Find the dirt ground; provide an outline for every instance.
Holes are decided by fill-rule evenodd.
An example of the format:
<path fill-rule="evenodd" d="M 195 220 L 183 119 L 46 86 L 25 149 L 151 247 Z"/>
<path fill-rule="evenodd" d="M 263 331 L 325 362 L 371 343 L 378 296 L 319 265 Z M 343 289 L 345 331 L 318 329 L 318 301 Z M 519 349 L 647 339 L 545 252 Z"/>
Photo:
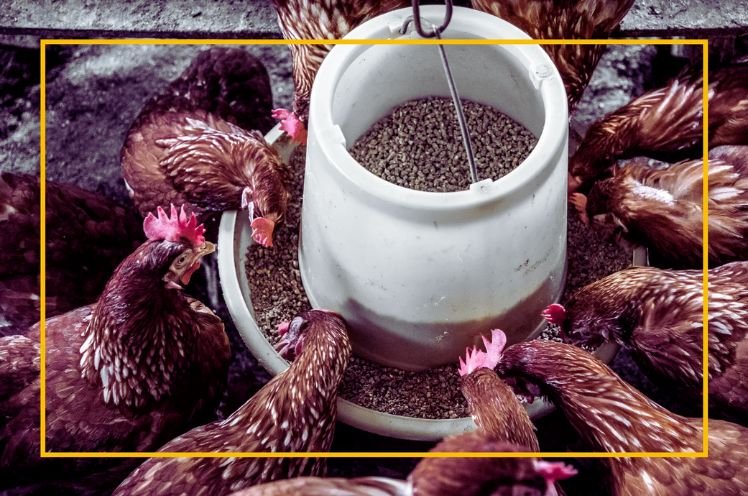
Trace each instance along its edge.
<path fill-rule="evenodd" d="M 128 127 L 146 100 L 179 74 L 204 46 L 64 46 L 49 48 L 47 54 L 47 157 L 48 177 L 57 181 L 73 183 L 129 203 L 120 173 L 119 152 Z M 35 173 L 39 171 L 39 61 L 35 50 L 7 44 L 0 47 L 0 119 L 7 124 L 0 129 L 0 170 Z M 593 121 L 641 93 L 657 75 L 652 75 L 652 62 L 657 54 L 654 47 L 614 47 L 605 55 L 572 120 L 572 130 L 580 136 Z M 225 307 L 219 303 L 217 310 L 226 323 L 231 335 L 234 352 L 229 393 L 223 404 L 224 415 L 247 398 L 269 378 L 245 348 L 232 325 Z M 246 48 L 262 59 L 270 73 L 276 106 L 289 107 L 292 92 L 290 58 L 286 47 L 257 46 Z M 376 436 L 341 425 L 338 431 L 334 449 L 340 451 L 420 451 L 430 448 L 429 443 L 410 443 Z M 411 469 L 416 460 L 400 459 L 332 459 L 330 463 L 331 474 L 340 476 L 375 475 L 402 477 Z M 539 421 L 539 436 L 546 450 L 565 450 L 573 446 L 568 427 L 558 414 Z M 621 353 L 613 363 L 616 370 L 664 404 L 673 406 L 672 400 L 646 382 L 627 354 Z M 586 469 L 570 484 L 570 494 L 586 494 L 599 484 L 594 461 L 583 462 Z"/>

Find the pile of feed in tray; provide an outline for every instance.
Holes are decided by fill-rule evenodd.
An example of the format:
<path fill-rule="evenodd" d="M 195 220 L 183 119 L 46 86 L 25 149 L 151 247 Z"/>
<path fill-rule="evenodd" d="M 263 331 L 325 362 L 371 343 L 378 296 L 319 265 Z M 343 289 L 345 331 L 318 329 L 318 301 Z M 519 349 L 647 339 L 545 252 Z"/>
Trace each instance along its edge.
<path fill-rule="evenodd" d="M 416 190 L 442 192 L 458 191 L 468 189 L 470 182 L 469 167 L 452 99 L 440 97 L 430 97 L 409 101 L 397 107 L 388 115 L 382 118 L 354 143 L 349 152 L 360 164 L 373 173 L 394 184 Z M 489 105 L 463 100 L 463 108 L 470 133 L 479 180 L 490 178 L 495 180 L 509 173 L 526 158 L 535 145 L 536 137 L 523 126 Z"/>
<path fill-rule="evenodd" d="M 434 419 L 460 418 L 469 416 L 466 403 L 460 391 L 456 356 L 454 364 L 419 372 L 406 371 L 382 366 L 354 355 L 347 370 L 340 392 L 342 397 L 367 408 L 398 415 Z M 309 309 L 310 305 L 303 288 L 298 263 L 298 244 L 305 152 L 300 146 L 291 157 L 290 165 L 293 172 L 290 204 L 285 219 L 277 228 L 272 250 L 251 244 L 247 253 L 246 267 L 255 315 L 259 327 L 271 343 L 278 342 L 277 325 Z M 631 261 L 631 255 L 605 236 L 582 225 L 570 210 L 567 288 L 566 293 L 593 280 L 628 266 Z M 550 325 L 540 336 L 544 339 L 558 339 L 558 329 Z"/>

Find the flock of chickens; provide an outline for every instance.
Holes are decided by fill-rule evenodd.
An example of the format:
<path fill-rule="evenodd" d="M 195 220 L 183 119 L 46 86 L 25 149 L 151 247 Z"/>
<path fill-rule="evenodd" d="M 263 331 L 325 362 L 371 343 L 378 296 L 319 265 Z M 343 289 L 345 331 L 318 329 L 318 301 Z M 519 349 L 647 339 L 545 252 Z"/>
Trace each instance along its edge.
<path fill-rule="evenodd" d="M 262 137 L 276 116 L 291 139 L 304 142 L 311 82 L 329 46 L 291 44 L 295 93 L 294 110 L 271 109 L 272 96 L 265 67 L 242 49 L 213 48 L 202 53 L 182 75 L 147 103 L 129 130 L 121 155 L 123 175 L 140 214 L 72 186 L 47 182 L 46 450 L 50 451 L 277 452 L 330 450 L 335 423 L 337 390 L 352 351 L 344 319 L 331 311 L 313 310 L 279 325 L 279 352 L 293 362 L 225 420 L 211 422 L 211 413 L 225 383 L 231 350 L 222 322 L 208 307 L 181 292 L 206 256 L 215 250 L 215 216 L 228 209 L 247 210 L 256 243 L 271 248 L 274 226 L 282 220 L 288 200 L 287 166 Z M 683 74 L 663 88 L 650 91 L 592 126 L 569 165 L 570 200 L 584 220 L 606 225 L 631 242 L 648 247 L 655 267 L 632 267 L 581 288 L 565 306 L 551 304 L 543 315 L 562 328 L 566 343 L 535 340 L 507 346 L 503 332 L 495 329 L 459 361 L 462 386 L 478 430 L 443 440 L 434 451 L 539 451 L 535 429 L 518 397 L 546 396 L 558 407 L 591 451 L 701 451 L 702 420 L 677 415 L 652 402 L 577 344 L 593 346 L 612 340 L 629 348 L 654 380 L 683 392 L 698 405 L 702 389 L 702 261 L 701 75 Z M 38 271 L 39 179 L 5 172 L 0 179 L 0 223 L 15 235 L 0 237 L 0 267 L 3 320 L 0 337 L 0 489 L 27 494 L 49 491 L 77 494 L 115 489 L 113 494 L 358 495 L 553 495 L 562 492 L 556 482 L 576 474 L 572 466 L 528 458 L 425 458 L 405 481 L 382 478 L 326 479 L 323 458 L 281 458 L 52 459 L 40 457 L 40 347 Z M 606 458 L 610 495 L 748 495 L 748 261 L 748 64 L 737 64 L 710 73 L 709 262 L 709 379 L 709 458 Z M 615 29 L 633 0 L 521 1 L 474 0 L 474 7 L 507 19 L 537 38 L 605 38 Z M 404 1 L 275 0 L 285 38 L 337 38 L 371 17 L 408 4 Z M 546 46 L 563 76 L 571 107 L 579 100 L 602 52 L 601 46 Z M 635 158 L 616 165 L 616 160 L 642 155 L 685 160 L 657 168 Z"/>

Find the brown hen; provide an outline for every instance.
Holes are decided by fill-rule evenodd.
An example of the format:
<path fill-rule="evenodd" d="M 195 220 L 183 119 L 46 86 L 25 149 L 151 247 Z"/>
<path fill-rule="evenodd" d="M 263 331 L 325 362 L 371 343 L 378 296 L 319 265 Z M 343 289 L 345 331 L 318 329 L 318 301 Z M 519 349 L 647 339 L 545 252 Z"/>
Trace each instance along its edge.
<path fill-rule="evenodd" d="M 607 1 L 602 0 L 473 0 L 472 4 L 475 9 L 490 13 L 513 24 L 535 39 L 607 39 L 617 27 L 634 2 L 630 0 Z M 579 101 L 606 47 L 605 45 L 547 45 L 543 46 L 558 69 L 565 86 L 570 110 Z"/>
<path fill-rule="evenodd" d="M 339 315 L 327 311 L 311 310 L 278 328 L 283 336 L 279 349 L 283 356 L 297 355 L 290 368 L 275 377 L 234 413 L 224 420 L 200 426 L 166 444 L 160 451 L 261 452 L 330 451 L 335 426 L 337 391 L 351 354 L 351 348 L 345 323 Z M 115 490 L 115 495 L 172 495 L 209 493 L 215 495 L 224 495 L 250 486 L 283 478 L 322 474 L 324 467 L 323 460 L 310 458 L 201 458 L 179 459 L 152 458 L 142 464 Z"/>
<path fill-rule="evenodd" d="M 96 194 L 68 184 L 46 181 L 46 283 L 47 316 L 52 316 L 95 301 L 115 267 L 142 242 L 141 220 L 136 212 Z M 38 177 L 24 174 L 2 173 L 0 177 L 0 229 L 4 234 L 0 239 L 0 316 L 0 336 L 23 333 L 31 325 L 39 320 L 40 304 L 39 276 L 40 270 L 40 186 Z"/>
<path fill-rule="evenodd" d="M 533 340 L 511 346 L 505 350 L 497 369 L 500 376 L 512 381 L 517 392 L 528 391 L 545 395 L 560 409 L 579 435 L 595 451 L 618 452 L 685 452 L 702 451 L 702 419 L 686 418 L 672 413 L 653 402 L 622 380 L 608 367 L 590 354 L 573 345 L 541 340 Z M 748 493 L 748 429 L 726 421 L 709 420 L 709 458 L 609 458 L 611 495 L 617 496 L 665 495 L 674 496 L 688 496 L 696 494 L 710 496 L 736 495 Z"/>
<path fill-rule="evenodd" d="M 529 451 L 540 451 L 534 427 L 525 408 L 521 404 L 509 386 L 500 379 L 493 370 L 499 361 L 506 342 L 504 333 L 499 330 L 493 330 L 491 340 L 483 338 L 486 352 L 475 349 L 468 349 L 464 360 L 460 358 L 459 373 L 461 377 L 461 390 L 467 401 L 469 409 L 479 431 L 492 438 L 525 447 Z"/>
<path fill-rule="evenodd" d="M 211 412 L 225 382 L 230 355 L 228 341 L 221 321 L 201 303 L 183 295 L 181 289 L 200 264 L 201 257 L 214 251 L 213 245 L 203 239 L 203 227 L 197 225 L 196 219 L 173 209 L 171 219 L 162 211 L 145 219 L 144 228 L 148 239 L 117 267 L 96 304 L 80 308 L 46 321 L 46 448 L 50 451 L 134 451 L 153 450 L 190 427 Z M 85 461 L 40 459 L 39 400 L 39 376 L 31 372 L 37 371 L 39 328 L 38 324 L 29 331 L 28 339 L 6 338 L 0 342 L 0 356 L 22 357 L 26 367 L 0 367 L 0 383 L 18 385 L 0 405 L 4 425 L 0 426 L 0 481 L 16 485 L 31 481 L 43 470 L 48 479 L 75 483 L 80 476 L 94 469 Z"/>
<path fill-rule="evenodd" d="M 277 12 L 279 25 L 285 39 L 291 40 L 308 39 L 337 39 L 342 38 L 353 29 L 367 20 L 390 11 L 410 5 L 408 0 L 279 0 L 273 0 Z M 331 49 L 331 45 L 311 44 L 307 45 L 289 45 L 293 61 L 294 98 L 293 114 L 284 109 L 278 109 L 273 113 L 281 122 L 281 126 L 295 142 L 303 143 L 306 139 L 306 125 L 308 121 L 309 103 L 312 85 L 323 59 Z"/>
<path fill-rule="evenodd" d="M 229 210 L 248 209 L 253 239 L 264 246 L 272 246 L 272 237 L 275 225 L 284 215 L 288 200 L 286 167 L 275 149 L 267 144 L 260 132 L 246 131 L 226 121 L 202 111 L 187 112 L 155 112 L 141 116 L 131 128 L 122 150 L 122 164 L 124 177 L 132 192 L 135 203 L 143 213 L 169 203 L 186 203 L 193 212 L 203 217 Z"/>
<path fill-rule="evenodd" d="M 572 194 L 572 201 L 583 216 L 588 216 L 601 223 L 615 225 L 629 241 L 649 248 L 651 262 L 659 266 L 674 268 L 696 268 L 702 266 L 703 212 L 702 206 L 703 164 L 701 159 L 676 163 L 666 168 L 654 168 L 638 161 L 630 161 L 621 167 L 614 168 L 614 177 L 595 183 L 587 199 L 579 193 Z M 744 241 L 748 233 L 748 167 L 745 163 L 748 153 L 748 145 L 720 153 L 725 158 L 709 160 L 708 183 L 709 191 L 708 218 L 709 240 L 709 264 L 713 266 L 736 260 L 748 259 L 748 244 Z"/>
<path fill-rule="evenodd" d="M 272 96 L 267 71 L 260 61 L 241 48 L 214 47 L 201 53 L 184 72 L 163 91 L 147 102 L 130 128 L 121 152 L 121 160 L 126 184 L 143 216 L 160 206 L 165 207 L 171 203 L 187 204 L 188 210 L 197 212 L 209 227 L 209 238 L 214 238 L 213 214 L 226 210 L 247 208 L 253 227 L 254 241 L 271 246 L 273 226 L 284 215 L 287 198 L 283 165 L 278 155 L 264 140 L 262 134 L 272 126 L 271 110 Z"/>
<path fill-rule="evenodd" d="M 546 309 L 545 314 L 550 321 L 562 326 L 566 339 L 576 344 L 595 346 L 613 340 L 632 349 L 637 360 L 664 386 L 681 388 L 694 398 L 700 398 L 702 391 L 702 341 L 703 325 L 702 271 L 698 270 L 674 271 L 645 267 L 634 267 L 612 274 L 577 291 L 569 300 L 565 308 L 556 304 Z M 709 395 L 711 405 L 731 420 L 748 423 L 748 262 L 736 262 L 709 270 Z"/>
<path fill-rule="evenodd" d="M 594 181 L 609 174 L 614 160 L 638 155 L 657 155 L 670 154 L 683 158 L 684 153 L 693 158 L 700 156 L 702 137 L 702 90 L 703 82 L 701 70 L 674 79 L 667 86 L 646 93 L 605 117 L 591 126 L 569 163 L 570 170 L 569 187 L 570 191 L 591 186 Z M 711 73 L 709 77 L 709 146 L 748 144 L 748 63 L 726 67 Z"/>
<path fill-rule="evenodd" d="M 415 468 L 406 481 L 379 477 L 363 477 L 351 479 L 305 477 L 259 485 L 230 496 L 289 496 L 293 495 L 314 496 L 344 495 L 355 496 L 483 496 L 496 495 L 553 496 L 557 494 L 554 487 L 555 481 L 568 478 L 577 473 L 574 469 L 557 462 L 546 462 L 530 458 L 424 458 Z M 465 453 L 526 451 L 524 448 L 478 433 L 467 433 L 445 438 L 431 452 L 458 452 Z"/>

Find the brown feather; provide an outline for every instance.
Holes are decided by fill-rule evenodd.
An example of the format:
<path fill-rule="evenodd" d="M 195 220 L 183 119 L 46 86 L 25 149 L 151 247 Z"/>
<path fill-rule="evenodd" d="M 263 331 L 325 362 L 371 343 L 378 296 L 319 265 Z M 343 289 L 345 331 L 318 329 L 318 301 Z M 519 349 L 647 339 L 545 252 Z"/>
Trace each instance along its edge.
<path fill-rule="evenodd" d="M 245 129 L 255 129 L 265 132 L 274 124 L 270 115 L 272 106 L 272 92 L 268 75 L 264 65 L 244 48 L 232 47 L 213 47 L 201 52 L 183 72 L 165 88 L 147 101 L 130 127 L 128 134 L 142 126 L 144 121 L 150 119 L 155 114 L 174 112 L 186 113 L 199 112 L 207 113 Z"/>
<path fill-rule="evenodd" d="M 575 1 L 567 0 L 473 0 L 472 4 L 474 8 L 497 16 L 515 25 L 535 39 L 573 39 L 608 38 L 618 25 L 633 4 L 633 0 L 618 0 L 614 1 L 592 0 Z M 571 45 L 547 45 L 543 46 L 558 69 L 565 86 L 570 108 L 573 108 L 580 99 L 605 48 L 605 45 Z"/>
<path fill-rule="evenodd" d="M 255 131 L 249 132 L 202 111 L 187 112 L 154 113 L 140 120 L 140 126 L 131 130 L 121 152 L 124 177 L 134 192 L 134 200 L 143 214 L 170 203 L 190 205 L 198 216 L 241 208 L 242 192 L 247 186 L 252 189 L 256 213 L 277 222 L 284 215 L 288 199 L 286 188 L 287 174 L 286 167 L 275 150 L 267 144 L 261 134 Z"/>
<path fill-rule="evenodd" d="M 257 130 L 265 134 L 275 123 L 271 116 L 272 102 L 272 91 L 268 74 L 262 62 L 242 47 L 212 47 L 199 53 L 187 68 L 161 92 L 153 97 L 145 104 L 139 116 L 144 117 L 150 114 L 176 111 L 185 112 L 203 111 L 248 130 Z"/>
<path fill-rule="evenodd" d="M 698 270 L 674 271 L 653 268 L 635 267 L 612 274 L 577 291 L 568 302 L 564 327 L 567 338 L 576 344 L 596 345 L 609 339 L 632 348 L 637 358 L 656 379 L 667 387 L 679 387 L 698 402 L 702 391 L 702 304 L 702 272 Z M 709 271 L 709 394 L 713 409 L 738 421 L 748 419 L 748 382 L 743 381 L 748 375 L 748 262 L 734 262 Z"/>
<path fill-rule="evenodd" d="M 99 195 L 68 184 L 46 181 L 46 234 L 47 316 L 53 316 L 95 301 L 113 270 L 143 239 L 141 222 L 136 212 Z M 39 212 L 40 196 L 39 178 L 31 175 L 4 173 L 0 176 L 0 228 L 4 234 L 0 239 L 0 308 L 4 319 L 0 319 L 0 336 L 27 332 L 28 327 L 39 320 L 40 296 L 38 280 L 40 269 L 39 243 L 40 217 Z"/>
<path fill-rule="evenodd" d="M 337 391 L 351 353 L 351 347 L 342 318 L 324 311 L 313 310 L 304 314 L 304 319 L 309 321 L 303 351 L 288 369 L 275 377 L 227 419 L 198 427 L 166 444 L 160 451 L 210 451 L 231 452 L 328 451 L 331 446 L 335 423 Z M 324 466 L 321 460 L 309 458 L 228 458 L 224 459 L 208 458 L 173 459 L 153 458 L 146 461 L 119 486 L 115 495 L 178 494 L 200 494 L 209 488 L 210 494 L 222 495 L 254 485 L 278 479 L 308 475 L 321 475 Z"/>
<path fill-rule="evenodd" d="M 358 1 L 352 0 L 273 0 L 277 12 L 279 25 L 285 39 L 293 40 L 302 39 L 340 39 L 360 24 L 372 18 L 390 11 L 410 5 L 409 0 Z M 309 99 L 313 82 L 322 61 L 333 46 L 313 44 L 311 45 L 290 45 L 293 60 L 294 98 L 294 112 L 306 124 L 308 119 Z"/>
<path fill-rule="evenodd" d="M 540 451 L 534 427 L 525 409 L 519 402 L 510 387 L 499 378 L 494 371 L 487 368 L 481 367 L 461 379 L 461 387 L 463 394 L 467 400 L 470 411 L 479 431 L 492 438 L 525 447 L 530 451 Z"/>
<path fill-rule="evenodd" d="M 569 163 L 571 175 L 579 177 L 582 187 L 587 187 L 598 178 L 607 175 L 614 159 L 630 157 L 639 154 L 689 154 L 694 158 L 701 149 L 702 133 L 702 79 L 700 71 L 695 71 L 672 80 L 666 87 L 647 92 L 619 109 L 609 114 L 591 126 Z M 747 144 L 748 138 L 748 63 L 724 68 L 709 75 L 709 134 L 710 146 Z"/>
<path fill-rule="evenodd" d="M 677 268 L 694 268 L 702 266 L 702 227 L 703 221 L 702 198 L 703 166 L 702 159 L 677 163 L 665 168 L 655 168 L 633 161 L 622 166 L 613 177 L 597 183 L 590 192 L 587 210 L 590 217 L 610 213 L 610 220 L 622 228 L 627 238 L 634 242 L 648 247 L 655 264 Z M 744 242 L 748 229 L 748 168 L 726 162 L 722 159 L 712 159 L 709 165 L 709 261 L 712 266 L 748 257 L 748 244 Z M 741 147 L 747 155 L 748 147 Z"/>
<path fill-rule="evenodd" d="M 221 320 L 199 303 L 185 297 L 179 291 L 166 288 L 163 278 L 169 264 L 186 249 L 181 243 L 149 241 L 123 261 L 112 276 L 97 304 L 80 308 L 46 320 L 46 407 L 47 411 L 46 446 L 49 451 L 138 451 L 155 449 L 209 414 L 225 381 L 230 352 Z M 42 470 L 49 479 L 71 482 L 90 474 L 118 465 L 117 461 L 74 460 L 62 461 L 39 458 L 39 379 L 37 375 L 5 403 L 0 404 L 0 409 L 13 412 L 0 432 L 0 480 L 8 483 L 33 481 Z M 6 343 L 10 353 L 38 354 L 39 325 L 29 330 L 29 340 Z"/>
<path fill-rule="evenodd" d="M 323 479 L 312 477 L 297 478 L 260 485 L 235 493 L 230 496 L 289 496 L 293 495 L 320 496 L 334 495 L 361 496 L 488 496 L 521 494 L 527 496 L 540 496 L 554 494 L 548 491 L 548 482 L 537 470 L 536 460 L 529 458 L 487 458 L 450 457 L 446 458 L 424 458 L 415 468 L 406 481 L 377 477 L 366 477 L 350 479 L 335 478 Z M 459 453 L 476 452 L 502 452 L 525 451 L 522 447 L 494 439 L 479 433 L 473 432 L 447 437 L 430 451 Z"/>
<path fill-rule="evenodd" d="M 497 370 L 502 377 L 535 383 L 558 406 L 581 437 L 596 451 L 658 452 L 665 451 L 681 452 L 702 450 L 702 420 L 685 418 L 671 413 L 648 399 L 621 379 L 609 368 L 590 354 L 572 345 L 540 340 L 534 340 L 513 345 L 506 349 Z M 665 494 L 679 496 L 698 494 L 713 496 L 729 494 L 744 494 L 748 489 L 748 430 L 732 423 L 712 419 L 709 428 L 709 458 L 609 458 L 612 495 L 617 496 L 639 496 L 643 494 Z"/>
<path fill-rule="evenodd" d="M 409 496 L 413 494 L 411 489 L 406 481 L 379 477 L 362 477 L 349 479 L 341 478 L 300 477 L 263 484 L 230 494 L 233 496 L 293 496 L 297 495 L 310 496 Z"/>

